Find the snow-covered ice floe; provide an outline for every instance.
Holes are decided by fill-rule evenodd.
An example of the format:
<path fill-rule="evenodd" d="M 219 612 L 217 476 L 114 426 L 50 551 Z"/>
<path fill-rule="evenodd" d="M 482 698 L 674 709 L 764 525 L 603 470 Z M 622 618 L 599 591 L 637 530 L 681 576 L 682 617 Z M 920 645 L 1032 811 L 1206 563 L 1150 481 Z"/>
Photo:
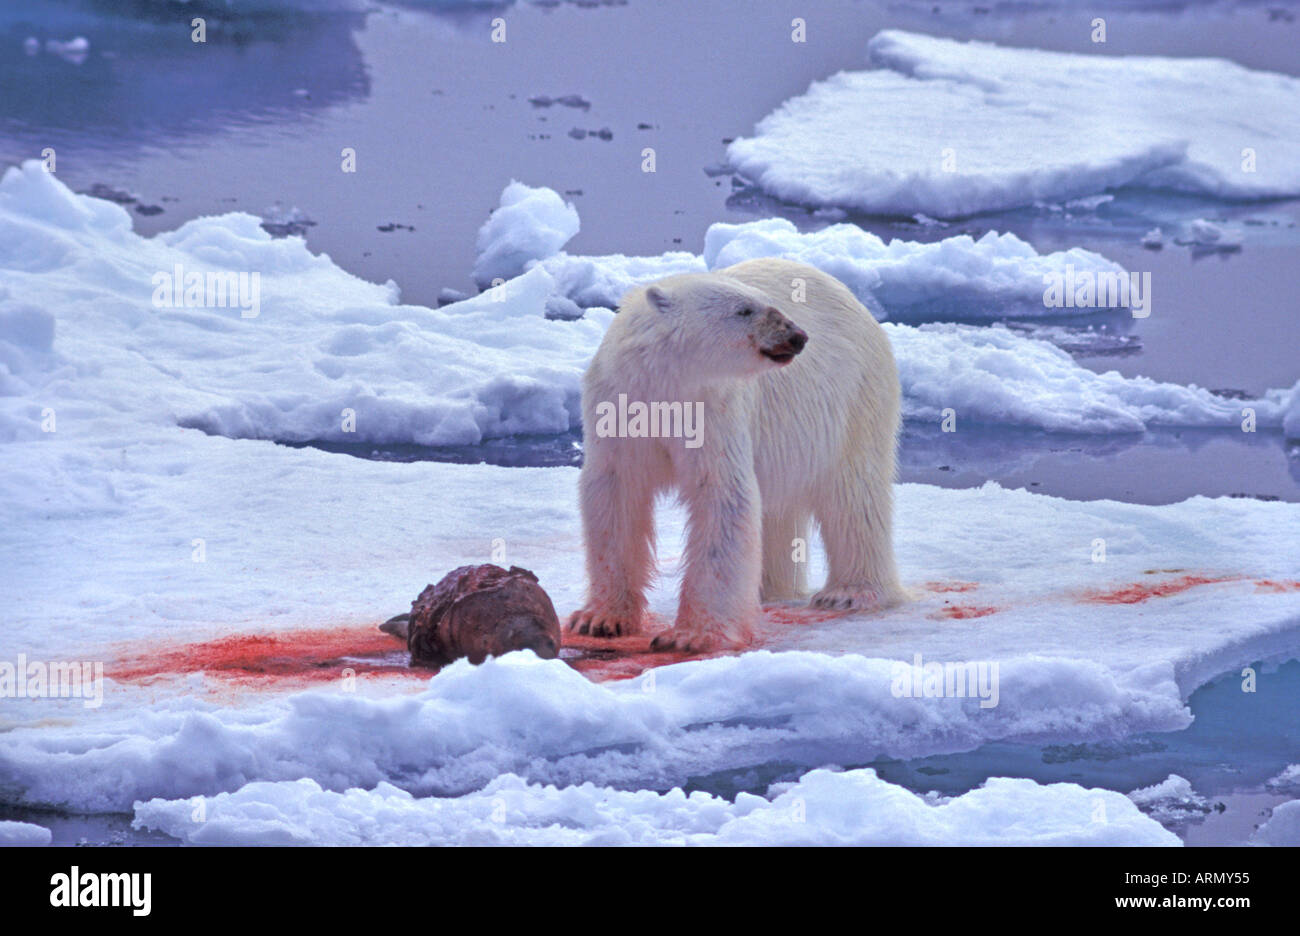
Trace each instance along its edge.
<path fill-rule="evenodd" d="M 546 187 L 530 187 L 513 180 L 502 193 L 498 207 L 480 229 L 477 240 L 477 258 L 473 273 L 474 279 L 481 289 L 493 285 L 494 281 L 511 279 L 523 273 L 531 262 L 554 255 L 580 230 L 579 214 L 570 202 L 566 204 L 556 192 Z"/>
<path fill-rule="evenodd" d="M 1077 250 L 1042 256 L 1011 234 L 951 238 L 936 244 L 886 243 L 847 224 L 804 235 L 781 219 L 709 228 L 703 254 L 672 253 L 659 257 L 571 256 L 558 249 L 562 235 L 537 239 L 569 214 L 556 195 L 547 212 L 523 212 L 481 240 L 495 263 L 525 264 L 527 271 L 473 298 L 435 309 L 400 304 L 395 284 L 374 285 L 350 275 L 296 238 L 273 239 L 246 213 L 200 218 L 149 239 L 133 233 L 129 213 L 109 202 L 74 194 L 34 162 L 9 170 L 0 182 L 0 441 L 45 440 L 48 409 L 62 430 L 113 436 L 126 426 L 189 427 L 232 438 L 459 446 L 516 434 L 559 434 L 579 426 L 580 378 L 614 313 L 605 307 L 575 308 L 615 300 L 626 289 L 673 272 L 698 271 L 758 256 L 782 255 L 810 262 L 842 278 L 881 314 L 981 317 L 999 307 L 1029 309 L 1046 273 L 1064 268 L 1119 269 L 1101 256 Z M 1078 432 L 1133 432 L 1155 425 L 1236 427 L 1249 406 L 1262 429 L 1300 423 L 1296 389 L 1276 389 L 1255 400 L 1227 400 L 1203 389 L 1090 371 L 1050 344 L 1012 333 L 953 324 L 887 325 L 900 366 L 907 414 L 926 419 L 950 405 L 962 420 Z"/>
<path fill-rule="evenodd" d="M 1129 793 L 1128 798 L 1146 814 L 1157 820 L 1166 828 L 1181 828 L 1204 817 L 1213 809 L 1208 801 L 1194 790 L 1187 779 L 1172 773 L 1166 780 L 1152 786 L 1138 789 Z"/>
<path fill-rule="evenodd" d="M 1122 266 L 1082 247 L 1043 255 L 1012 233 L 987 232 L 977 239 L 965 234 L 930 243 L 883 239 L 852 224 L 837 224 L 816 232 L 800 233 L 791 221 L 774 218 L 742 224 L 714 223 L 706 233 L 703 259 L 710 270 L 752 259 L 776 256 L 807 263 L 834 275 L 888 320 L 970 320 L 1059 315 L 1062 310 L 1044 305 L 1045 277 L 1084 276 L 1130 276 Z"/>
<path fill-rule="evenodd" d="M 1272 846 L 1284 846 L 1295 847 L 1300 846 L 1300 800 L 1293 800 L 1274 807 L 1268 820 L 1257 829 L 1251 838 L 1252 844 Z"/>
<path fill-rule="evenodd" d="M 620 791 L 588 784 L 563 788 L 531 784 L 514 775 L 501 776 L 476 793 L 454 798 L 417 798 L 387 783 L 370 790 L 327 791 L 312 780 L 249 784 L 238 792 L 204 799 L 200 822 L 194 800 L 153 800 L 136 806 L 136 827 L 159 829 L 193 844 L 368 845 L 1013 845 L 1017 846 L 1178 845 L 1179 840 L 1113 792 L 1070 784 L 1039 785 L 1031 780 L 996 778 L 957 798 L 922 797 L 879 779 L 872 769 L 849 771 L 812 770 L 795 783 L 775 785 L 771 799 L 741 792 L 733 802 L 702 792 Z"/>
<path fill-rule="evenodd" d="M 812 206 L 835 206 L 879 214 L 947 218 L 1086 197 L 1125 187 L 1167 190 L 1226 199 L 1257 199 L 1300 195 L 1300 125 L 1290 116 L 1300 110 L 1300 78 L 1246 68 L 1222 59 L 1095 55 L 1012 48 L 886 29 L 867 43 L 870 70 L 839 73 L 814 84 L 802 95 L 787 101 L 758 124 L 752 137 L 732 141 L 727 154 L 732 167 L 776 198 Z"/>
<path fill-rule="evenodd" d="M 49 845 L 52 839 L 52 834 L 50 830 L 42 826 L 30 823 L 13 821 L 0 821 L 0 847 L 7 846 L 30 846 Z"/>
<path fill-rule="evenodd" d="M 1230 399 L 1201 388 L 1123 375 L 1114 370 L 1098 373 L 1077 364 L 1068 353 L 1045 341 L 1023 337 L 1002 327 L 984 328 L 959 324 L 931 324 L 915 327 L 885 323 L 894 350 L 904 391 L 904 417 L 938 422 L 945 408 L 975 423 L 1033 427 L 1062 432 L 1103 433 L 1139 432 L 1157 426 L 1240 428 L 1247 407 L 1254 411 L 1260 427 L 1276 428 L 1286 423 L 1289 436 L 1300 423 L 1300 382 L 1291 388 L 1268 390 L 1262 398 L 1250 400 Z"/>
<path fill-rule="evenodd" d="M 1242 233 L 1240 229 L 1227 227 L 1204 219 L 1196 219 L 1188 224 L 1186 234 L 1177 239 L 1178 243 L 1201 248 L 1229 251 L 1240 249 L 1242 242 Z"/>
<path fill-rule="evenodd" d="M 1300 565 L 1293 550 L 1297 505 L 1197 498 L 1166 507 L 1071 502 L 998 488 L 898 487 L 898 562 L 917 600 L 868 620 L 776 606 L 766 611 L 755 653 L 679 662 L 639 675 L 653 661 L 629 651 L 626 669 L 588 670 L 519 653 L 476 667 L 460 662 L 429 678 L 391 662 L 402 654 L 373 628 L 445 571 L 506 544 L 508 560 L 536 571 L 562 616 L 579 605 L 583 581 L 575 470 L 373 462 L 275 444 L 265 439 L 463 440 L 572 426 L 580 376 L 613 312 L 592 308 L 577 322 L 546 319 L 569 262 L 635 279 L 645 270 L 554 253 L 494 290 L 438 310 L 398 304 L 395 287 L 359 281 L 294 238 L 273 241 L 249 215 L 202 218 L 151 239 L 137 236 L 119 206 L 73 194 L 33 162 L 0 179 L 0 594 L 5 610 L 5 652 L 36 661 L 99 660 L 107 680 L 101 706 L 75 699 L 0 699 L 0 794 L 9 802 L 86 811 L 139 811 L 141 822 L 201 840 L 165 801 L 211 796 L 213 839 L 254 836 L 252 800 L 266 800 L 265 841 L 342 841 L 397 834 L 389 814 L 437 817 L 474 814 L 486 783 L 519 800 L 518 839 L 559 835 L 545 817 L 599 840 L 642 807 L 649 815 L 637 840 L 744 841 L 746 836 L 845 836 L 857 841 L 1169 841 L 1124 798 L 1106 800 L 1114 829 L 1093 829 L 1080 804 L 1098 791 L 997 780 L 946 804 L 918 799 L 862 770 L 808 776 L 769 799 L 682 806 L 671 789 L 697 778 L 781 763 L 795 771 L 973 749 L 991 741 L 1084 741 L 1187 726 L 1187 695 L 1218 672 L 1300 648 Z M 912 407 L 934 406 L 946 390 L 996 421 L 1059 425 L 1073 406 L 1079 432 L 1137 429 L 1151 421 L 1213 422 L 1214 399 L 1188 389 L 1089 373 L 1043 343 L 969 326 L 889 324 Z M 188 272 L 259 273 L 257 303 L 193 307 L 154 280 Z M 673 614 L 683 515 L 670 504 L 660 514 L 663 576 L 650 598 L 657 625 Z M 927 696 L 923 677 L 930 663 L 983 663 L 987 695 Z M 744 238 L 795 237 L 772 224 L 713 229 L 705 251 L 744 253 Z M 902 289 L 902 273 L 920 251 L 889 247 L 873 290 Z M 1042 798 L 1031 824 L 1000 832 L 989 818 L 1024 797 Z M 840 816 L 837 791 L 897 807 L 896 817 Z M 819 818 L 808 830 L 782 830 L 787 793 Z M 344 803 L 355 798 L 354 828 L 316 816 L 314 803 Z M 1291 393 L 1256 401 L 1263 423 L 1281 421 Z M 325 643 L 329 659 L 295 663 L 294 649 Z M 414 796 L 470 797 L 458 803 L 412 801 L 382 783 Z M 921 654 L 917 694 L 899 689 Z M 924 361 L 942 357 L 961 365 L 931 374 Z M 356 436 L 339 434 L 346 410 L 355 418 Z M 1006 380 L 1030 398 L 1011 407 Z M 813 549 L 811 578 L 824 574 L 821 552 Z M 582 811 L 608 801 L 612 820 Z M 966 257 L 979 243 L 943 245 Z M 1047 398 L 1074 391 L 1069 408 Z M 616 792 L 650 790 L 634 803 Z"/>
<path fill-rule="evenodd" d="M 911 484 L 898 487 L 898 562 L 918 600 L 870 619 L 771 607 L 759 628 L 760 651 L 684 662 L 624 681 L 593 682 L 566 662 L 516 654 L 475 667 L 461 661 L 429 679 L 394 674 L 360 652 L 374 644 L 374 622 L 407 602 L 428 580 L 505 538 L 510 561 L 535 570 L 562 616 L 580 605 L 583 582 L 575 470 L 381 463 L 176 430 L 167 440 L 129 441 L 105 453 L 77 444 L 34 460 L 37 497 L 10 481 L 4 495 L 8 643 L 34 659 L 104 659 L 108 686 L 98 710 L 71 699 L 3 708 L 11 727 L 0 739 L 0 788 L 15 801 L 95 811 L 127 811 L 136 800 L 228 793 L 251 781 L 311 778 L 333 791 L 391 782 L 419 795 L 463 795 L 508 771 L 535 783 L 669 789 L 696 777 L 772 763 L 811 767 L 970 750 L 991 741 L 1087 741 L 1187 726 L 1186 696 L 1217 673 L 1300 648 L 1300 570 L 1291 545 L 1300 505 L 1199 498 L 1165 507 L 1073 502 L 997 488 L 946 490 Z M 995 697 L 904 695 L 898 681 L 920 653 L 924 665 L 947 662 L 996 664 Z M 672 620 L 683 522 L 681 510 L 667 505 L 659 515 L 663 578 L 650 595 L 656 622 Z M 216 636 L 281 632 L 287 643 L 246 670 L 203 670 Z M 276 657 L 321 631 L 356 643 L 358 658 L 276 676 Z M 74 486 L 100 485 L 100 503 L 65 506 Z M 206 562 L 192 562 L 192 536 L 206 538 Z M 345 664 L 359 672 L 356 692 L 340 676 Z M 814 549 L 810 575 L 824 575 L 822 555 Z M 1093 562 L 1097 539 L 1105 543 L 1106 562 Z"/>
<path fill-rule="evenodd" d="M 1266 788 L 1270 790 L 1288 794 L 1300 794 L 1300 764 L 1291 764 L 1276 777 L 1270 779 L 1266 784 Z"/>
<path fill-rule="evenodd" d="M 1044 305 L 1045 276 L 1084 275 L 1129 277 L 1122 266 L 1082 247 L 1043 255 L 1012 233 L 989 232 L 977 239 L 965 234 L 930 243 L 883 239 L 852 224 L 836 224 L 815 232 L 800 232 L 788 219 L 774 218 L 740 224 L 714 223 L 706 233 L 702 255 L 679 250 L 649 257 L 569 255 L 560 248 L 580 229 L 576 210 L 548 188 L 533 188 L 514 181 L 503 192 L 500 205 L 479 232 L 476 274 L 481 286 L 540 266 L 555 280 L 554 290 L 582 307 L 615 307 L 630 288 L 670 275 L 703 272 L 762 257 L 783 257 L 813 265 L 839 278 L 883 320 L 972 320 L 1059 315 L 1061 310 Z"/>

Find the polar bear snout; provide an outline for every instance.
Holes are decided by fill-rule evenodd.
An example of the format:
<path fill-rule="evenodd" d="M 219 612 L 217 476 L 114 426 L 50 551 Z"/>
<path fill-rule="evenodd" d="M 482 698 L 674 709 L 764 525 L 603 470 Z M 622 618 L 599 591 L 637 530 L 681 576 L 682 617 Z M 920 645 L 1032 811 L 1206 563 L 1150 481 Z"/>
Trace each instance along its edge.
<path fill-rule="evenodd" d="M 769 307 L 764 311 L 756 332 L 756 346 L 762 355 L 779 364 L 789 363 L 805 346 L 808 340 L 808 335 L 788 318 L 774 308 Z"/>

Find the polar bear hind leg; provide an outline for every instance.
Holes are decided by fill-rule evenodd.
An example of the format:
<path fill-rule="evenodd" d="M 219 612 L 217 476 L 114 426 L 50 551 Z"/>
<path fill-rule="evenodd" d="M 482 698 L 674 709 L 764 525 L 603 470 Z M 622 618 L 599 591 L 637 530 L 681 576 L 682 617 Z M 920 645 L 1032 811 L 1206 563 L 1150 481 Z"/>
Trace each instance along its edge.
<path fill-rule="evenodd" d="M 811 599 L 811 606 L 823 609 L 848 610 L 877 610 L 892 606 L 906 599 L 907 595 L 899 581 L 892 548 L 892 454 L 861 449 L 843 464 L 824 492 L 824 498 L 815 511 L 827 557 L 829 570 L 826 586 Z M 893 439 L 886 437 L 892 447 Z"/>
<path fill-rule="evenodd" d="M 787 509 L 782 512 L 764 515 L 762 522 L 762 576 L 761 597 L 764 602 L 788 601 L 806 598 L 809 590 L 807 584 L 807 556 L 809 547 L 810 515 L 807 511 Z"/>

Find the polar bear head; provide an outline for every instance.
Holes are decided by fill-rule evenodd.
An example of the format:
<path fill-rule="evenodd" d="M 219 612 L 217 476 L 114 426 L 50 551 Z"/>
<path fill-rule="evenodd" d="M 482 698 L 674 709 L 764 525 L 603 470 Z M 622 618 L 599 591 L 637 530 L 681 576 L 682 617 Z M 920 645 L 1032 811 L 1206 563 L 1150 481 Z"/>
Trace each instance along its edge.
<path fill-rule="evenodd" d="M 624 305 L 638 309 L 642 315 L 652 320 L 650 327 L 665 339 L 682 361 L 690 361 L 695 373 L 725 379 L 750 377 L 785 366 L 795 359 L 808 341 L 808 335 L 773 305 L 771 298 L 758 289 L 719 273 L 675 275 L 650 285 Z"/>

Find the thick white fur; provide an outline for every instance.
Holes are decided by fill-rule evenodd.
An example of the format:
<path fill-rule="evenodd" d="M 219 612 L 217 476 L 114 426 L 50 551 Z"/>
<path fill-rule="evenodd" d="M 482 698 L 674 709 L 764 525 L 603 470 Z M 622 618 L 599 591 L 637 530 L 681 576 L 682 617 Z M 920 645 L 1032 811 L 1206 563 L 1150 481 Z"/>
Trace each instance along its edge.
<path fill-rule="evenodd" d="M 869 312 L 842 283 L 810 266 L 779 259 L 757 259 L 711 273 L 672 277 L 628 294 L 585 375 L 583 398 L 585 459 L 579 486 L 590 584 L 586 605 L 569 619 L 569 628 L 602 636 L 639 632 L 643 624 L 646 589 L 654 573 L 653 506 L 656 494 L 675 488 L 688 510 L 688 544 L 676 626 L 654 642 L 657 649 L 704 650 L 747 643 L 761 601 L 796 599 L 806 594 L 805 563 L 792 561 L 795 538 L 808 542 L 811 520 L 819 525 L 828 557 L 829 581 L 811 602 L 816 607 L 855 609 L 886 607 L 903 599 L 892 550 L 892 494 L 901 392 L 888 338 Z M 631 401 L 703 401 L 702 446 L 689 449 L 681 439 L 597 437 L 595 408 L 601 401 L 616 401 L 621 392 Z M 808 333 L 807 347 L 782 367 L 758 353 L 758 316 L 735 314 L 746 303 L 777 310 Z M 800 280 L 806 301 L 792 300 Z"/>

